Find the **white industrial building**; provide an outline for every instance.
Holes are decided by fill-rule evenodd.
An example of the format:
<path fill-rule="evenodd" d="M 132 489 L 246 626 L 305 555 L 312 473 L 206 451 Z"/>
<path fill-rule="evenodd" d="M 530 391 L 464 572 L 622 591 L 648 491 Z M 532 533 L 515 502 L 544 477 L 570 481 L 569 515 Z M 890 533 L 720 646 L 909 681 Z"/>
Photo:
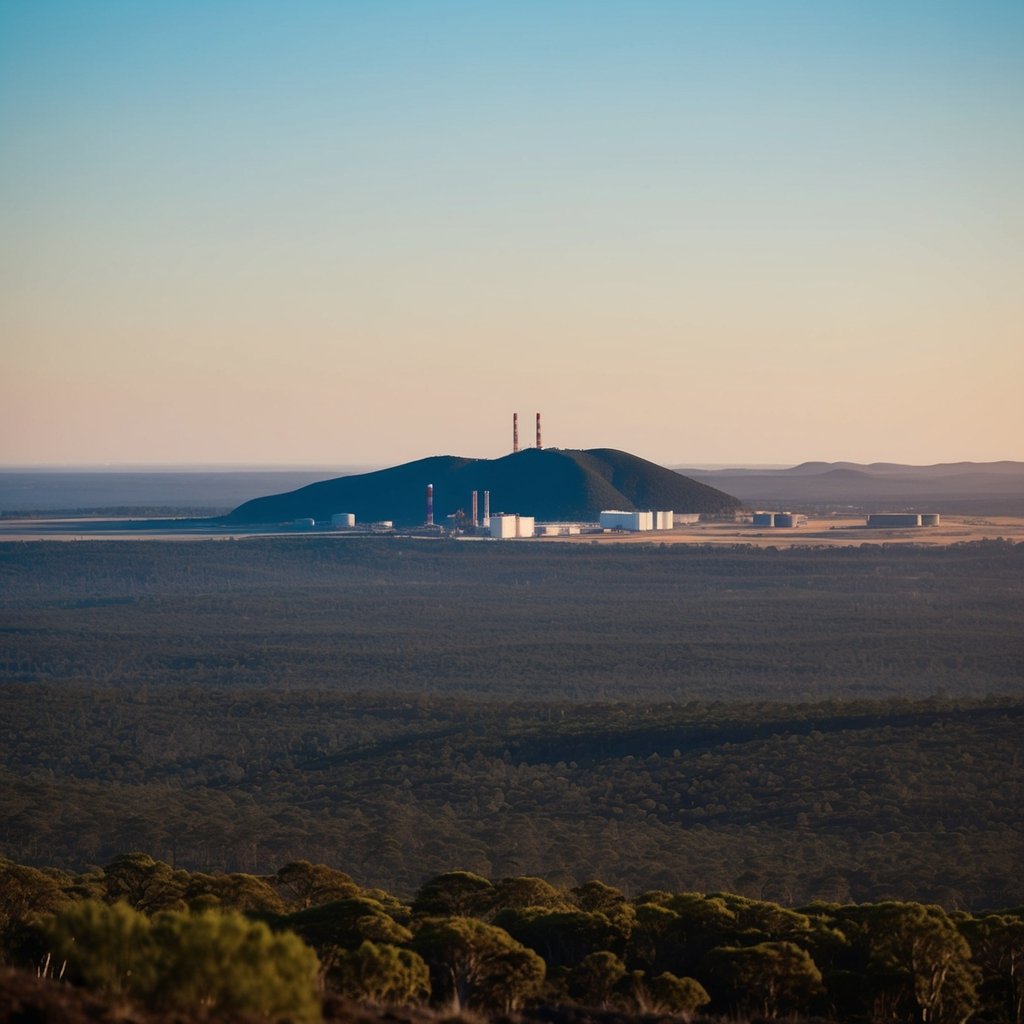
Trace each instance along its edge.
<path fill-rule="evenodd" d="M 507 539 L 533 537 L 535 532 L 535 517 L 512 514 L 499 513 L 490 515 L 490 534 L 492 538 Z"/>
<path fill-rule="evenodd" d="M 600 526 L 604 529 L 638 532 L 657 530 L 669 530 L 673 528 L 674 520 L 673 511 L 633 511 L 608 510 L 600 512 Z"/>
<path fill-rule="evenodd" d="M 566 536 L 575 536 L 581 534 L 581 525 L 576 523 L 553 522 L 555 523 L 544 523 L 536 524 L 535 535 L 539 537 Z"/>

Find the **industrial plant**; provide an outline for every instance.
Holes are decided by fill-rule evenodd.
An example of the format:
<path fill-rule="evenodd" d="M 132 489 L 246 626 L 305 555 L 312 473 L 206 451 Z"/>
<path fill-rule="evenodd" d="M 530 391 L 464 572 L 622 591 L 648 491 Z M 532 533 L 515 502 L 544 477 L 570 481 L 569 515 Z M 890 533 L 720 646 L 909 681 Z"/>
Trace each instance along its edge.
<path fill-rule="evenodd" d="M 512 413 L 512 452 L 495 460 L 438 456 L 386 470 L 312 484 L 293 492 L 250 501 L 232 512 L 228 519 L 281 524 L 278 510 L 290 512 L 286 523 L 294 530 L 327 529 L 342 532 L 388 532 L 398 526 L 405 532 L 472 538 L 511 539 L 576 536 L 582 533 L 614 532 L 633 533 L 664 531 L 697 522 L 703 514 L 736 511 L 738 500 L 665 468 L 614 449 L 577 450 L 542 447 L 541 414 L 535 413 L 535 444 L 520 447 L 519 413 Z M 690 510 L 680 514 L 663 506 L 645 507 L 651 497 L 686 503 Z M 416 488 L 422 497 L 418 516 L 412 511 L 409 493 Z M 491 513 L 493 493 L 497 493 L 504 511 Z"/>
<path fill-rule="evenodd" d="M 381 470 L 320 481 L 290 492 L 252 499 L 223 517 L 226 525 L 264 525 L 307 530 L 314 528 L 361 532 L 394 528 L 428 534 L 502 539 L 565 536 L 587 531 L 660 532 L 707 515 L 732 515 L 743 507 L 739 499 L 675 471 L 617 449 L 604 448 L 584 450 L 543 447 L 540 412 L 535 415 L 533 444 L 521 447 L 519 413 L 512 414 L 511 451 L 496 458 L 468 458 L 451 455 L 437 455 Z"/>
<path fill-rule="evenodd" d="M 614 448 L 574 449 L 543 447 L 541 413 L 535 413 L 532 444 L 521 446 L 519 413 L 512 413 L 511 450 L 493 459 L 436 455 L 384 469 L 319 481 L 289 492 L 252 499 L 221 518 L 222 525 L 366 535 L 399 532 L 403 535 L 471 540 L 511 540 L 577 537 L 581 535 L 653 535 L 679 529 L 674 540 L 719 543 L 776 543 L 775 530 L 811 543 L 840 541 L 838 530 L 917 530 L 941 525 L 939 512 L 895 511 L 872 513 L 826 513 L 833 520 L 823 524 L 791 509 L 746 508 L 740 499 L 687 475 Z M 703 523 L 695 539 L 683 534 L 680 528 Z"/>

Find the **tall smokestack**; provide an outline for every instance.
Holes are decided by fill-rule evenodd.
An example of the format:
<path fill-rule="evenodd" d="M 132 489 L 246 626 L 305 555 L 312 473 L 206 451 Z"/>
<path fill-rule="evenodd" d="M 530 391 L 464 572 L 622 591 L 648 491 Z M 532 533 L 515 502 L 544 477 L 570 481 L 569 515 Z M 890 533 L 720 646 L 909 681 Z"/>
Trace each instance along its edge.
<path fill-rule="evenodd" d="M 478 490 L 472 490 L 472 524 L 475 529 L 478 525 Z"/>
<path fill-rule="evenodd" d="M 541 436 L 541 416 L 539 412 L 536 415 L 536 449 L 542 449 Z"/>
<path fill-rule="evenodd" d="M 518 428 L 518 413 L 513 413 L 513 453 L 517 453 L 519 451 Z"/>
<path fill-rule="evenodd" d="M 483 492 L 483 526 L 488 529 L 490 525 L 490 493 L 488 489 Z"/>
<path fill-rule="evenodd" d="M 426 526 L 434 526 L 433 501 L 433 484 L 427 484 L 426 489 Z"/>

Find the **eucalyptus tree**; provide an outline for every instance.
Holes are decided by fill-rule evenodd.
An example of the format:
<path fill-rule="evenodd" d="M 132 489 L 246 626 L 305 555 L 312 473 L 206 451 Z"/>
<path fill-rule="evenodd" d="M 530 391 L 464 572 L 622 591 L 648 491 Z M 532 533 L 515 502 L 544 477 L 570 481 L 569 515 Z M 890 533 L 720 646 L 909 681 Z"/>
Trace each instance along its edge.
<path fill-rule="evenodd" d="M 388 944 L 365 941 L 357 949 L 339 951 L 327 971 L 327 977 L 330 984 L 343 994 L 360 1001 L 377 1005 L 412 1005 L 425 1001 L 430 996 L 430 974 L 426 962 L 415 952 Z"/>
<path fill-rule="evenodd" d="M 516 1009 L 538 992 L 545 978 L 545 963 L 539 956 L 516 941 L 504 930 L 468 916 L 424 920 L 416 931 L 412 945 L 430 967 L 434 1002 L 459 1012 L 463 1009 L 508 1012 Z"/>

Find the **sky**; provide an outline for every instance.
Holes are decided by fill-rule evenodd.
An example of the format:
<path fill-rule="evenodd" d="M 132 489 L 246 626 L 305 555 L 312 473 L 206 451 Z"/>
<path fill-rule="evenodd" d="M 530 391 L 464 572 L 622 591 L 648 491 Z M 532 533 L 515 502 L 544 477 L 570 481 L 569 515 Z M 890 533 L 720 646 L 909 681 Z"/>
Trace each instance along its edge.
<path fill-rule="evenodd" d="M 250 0 L 0 0 L 0 464 L 248 464 L 387 465 L 441 453 L 494 458 L 510 451 L 513 411 L 528 444 L 539 410 L 548 447 L 618 447 L 667 465 L 792 464 L 811 459 L 918 463 L 1024 458 L 1024 2 L 1017 0 L 858 2 L 482 0 Z"/>

